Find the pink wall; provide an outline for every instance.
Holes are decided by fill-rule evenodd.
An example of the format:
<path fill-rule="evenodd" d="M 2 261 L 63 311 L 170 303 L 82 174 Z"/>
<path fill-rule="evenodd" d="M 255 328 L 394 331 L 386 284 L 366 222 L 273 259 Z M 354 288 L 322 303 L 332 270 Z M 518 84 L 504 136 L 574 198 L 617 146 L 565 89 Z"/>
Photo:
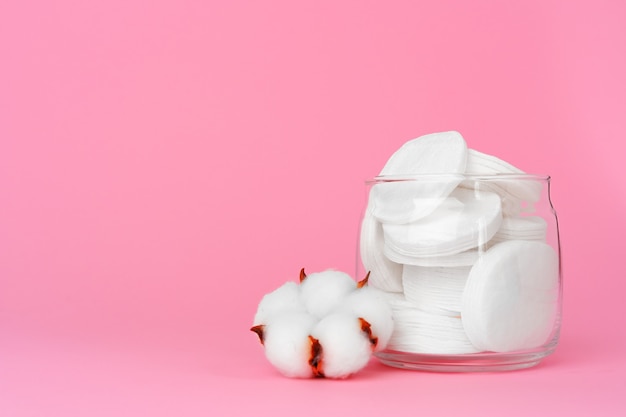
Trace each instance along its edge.
<path fill-rule="evenodd" d="M 9 1 L 0 3 L 0 338 L 13 354 L 28 340 L 39 348 L 4 364 L 8 394 L 0 404 L 17 416 L 40 410 L 26 399 L 30 389 L 46 398 L 50 384 L 31 385 L 18 364 L 45 361 L 54 344 L 131 347 L 139 352 L 166 346 L 171 352 L 190 351 L 212 363 L 208 374 L 241 380 L 251 393 L 260 389 L 246 378 L 279 380 L 266 363 L 248 328 L 260 296 L 287 280 L 295 279 L 301 266 L 311 271 L 334 267 L 353 273 L 358 224 L 364 196 L 363 180 L 378 173 L 388 156 L 406 140 L 432 131 L 460 130 L 470 147 L 499 156 L 530 172 L 553 176 L 553 199 L 561 224 L 565 290 L 564 322 L 561 347 L 542 372 L 553 372 L 588 357 L 614 358 L 626 371 L 623 308 L 626 272 L 621 239 L 626 233 L 626 189 L 623 172 L 626 144 L 626 7 L 619 1 L 434 2 L 304 1 L 125 1 L 90 2 L 62 1 Z M 189 412 L 212 409 L 197 396 Z M 69 412 L 59 400 L 50 410 Z M 82 389 L 68 378 L 66 391 Z M 296 390 L 295 381 L 279 382 Z"/>

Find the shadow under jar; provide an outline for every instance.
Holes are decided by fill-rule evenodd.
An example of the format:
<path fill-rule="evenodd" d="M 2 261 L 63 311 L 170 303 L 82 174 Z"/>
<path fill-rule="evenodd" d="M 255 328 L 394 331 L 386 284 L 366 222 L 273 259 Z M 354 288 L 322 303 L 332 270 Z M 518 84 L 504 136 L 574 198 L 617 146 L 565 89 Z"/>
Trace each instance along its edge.
<path fill-rule="evenodd" d="M 387 349 L 375 354 L 384 364 L 401 368 L 447 372 L 513 370 L 534 366 L 555 350 L 559 337 L 562 297 L 562 280 L 557 216 L 550 200 L 550 177 L 530 174 L 468 175 L 450 175 L 434 174 L 414 176 L 380 176 L 366 182 L 367 196 L 360 232 L 357 277 L 370 273 L 369 284 L 384 293 L 393 310 L 394 331 Z"/>

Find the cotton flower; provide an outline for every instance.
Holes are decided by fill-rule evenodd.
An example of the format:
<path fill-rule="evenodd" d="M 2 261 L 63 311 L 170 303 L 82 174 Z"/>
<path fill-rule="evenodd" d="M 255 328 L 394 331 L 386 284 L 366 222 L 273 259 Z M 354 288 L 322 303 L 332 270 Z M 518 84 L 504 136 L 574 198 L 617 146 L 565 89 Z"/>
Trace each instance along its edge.
<path fill-rule="evenodd" d="M 300 284 L 288 282 L 263 297 L 256 312 L 252 329 L 259 337 L 268 360 L 277 370 L 287 377 L 302 378 L 314 377 L 345 378 L 357 372 L 367 365 L 373 351 L 385 349 L 393 330 L 391 308 L 377 290 L 367 287 L 367 277 L 358 283 L 343 272 L 330 270 L 307 275 L 302 268 L 300 275 Z"/>

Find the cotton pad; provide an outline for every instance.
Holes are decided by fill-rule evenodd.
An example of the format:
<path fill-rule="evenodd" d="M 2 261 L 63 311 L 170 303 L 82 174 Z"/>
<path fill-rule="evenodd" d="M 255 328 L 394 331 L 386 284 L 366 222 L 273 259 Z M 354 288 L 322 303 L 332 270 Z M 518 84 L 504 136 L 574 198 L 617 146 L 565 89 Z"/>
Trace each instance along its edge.
<path fill-rule="evenodd" d="M 496 192 L 501 197 L 505 216 L 514 216 L 524 211 L 526 204 L 531 206 L 540 199 L 543 186 L 540 181 L 528 179 L 524 180 L 513 177 L 516 175 L 525 174 L 522 170 L 494 156 L 486 154 L 472 149 L 468 149 L 468 153 L 467 164 L 465 173 L 470 176 L 478 175 L 476 176 L 487 175 L 491 176 L 503 174 L 501 178 L 493 178 L 488 181 L 474 181 L 470 179 L 466 180 L 461 183 L 461 187 L 472 188 L 479 186 L 481 190 Z"/>
<path fill-rule="evenodd" d="M 467 146 L 463 138 L 458 132 L 451 131 L 422 136 L 418 138 L 407 142 L 390 157 L 380 173 L 380 178 L 388 177 L 391 181 L 379 183 L 373 186 L 370 192 L 370 200 L 369 204 L 375 217 L 383 223 L 400 224 L 411 222 L 431 213 L 443 200 L 461 181 L 466 167 L 467 155 Z M 419 181 L 393 181 L 393 176 L 413 176 L 422 174 L 427 176 Z M 432 174 L 446 174 L 442 176 L 432 176 L 427 179 Z"/>
<path fill-rule="evenodd" d="M 469 266 L 473 265 L 478 258 L 480 254 L 485 248 L 482 246 L 476 249 L 471 249 L 461 252 L 449 255 L 437 256 L 439 255 L 425 256 L 413 256 L 396 253 L 393 248 L 385 244 L 383 248 L 383 252 L 388 259 L 398 264 L 422 266 L 427 267 L 452 267 Z"/>
<path fill-rule="evenodd" d="M 403 282 L 405 298 L 421 310 L 437 314 L 456 316 L 460 316 L 462 296 L 471 267 L 466 266 L 464 267 L 445 268 L 439 267 L 425 267 L 405 265 L 403 271 Z"/>
<path fill-rule="evenodd" d="M 546 243 L 533 241 L 513 240 L 496 244 L 482 255 L 470 271 L 462 300 L 461 314 L 464 328 L 471 342 L 480 349 L 488 351 L 503 352 L 539 347 L 546 342 L 551 333 L 557 311 L 559 269 L 557 252 Z"/>
<path fill-rule="evenodd" d="M 392 251 L 402 255 L 417 257 L 450 255 L 465 251 L 483 244 L 490 240 L 497 231 L 502 221 L 500 201 L 498 194 L 458 188 L 454 191 L 434 213 L 415 222 L 405 225 L 383 224 L 385 243 Z"/>
<path fill-rule="evenodd" d="M 344 378 L 360 370 L 369 362 L 372 352 L 372 345 L 367 333 L 363 329 L 363 322 L 353 315 L 346 313 L 333 313 L 323 318 L 312 330 L 311 336 L 319 341 L 321 348 L 321 356 L 318 361 L 318 370 L 323 376 L 334 378 Z"/>
<path fill-rule="evenodd" d="M 468 149 L 467 154 L 466 173 L 470 175 L 482 175 L 505 174 L 524 174 L 524 171 L 497 157 L 472 149 Z"/>
<path fill-rule="evenodd" d="M 319 318 L 323 317 L 334 309 L 348 294 L 356 289 L 356 282 L 347 274 L 340 271 L 328 270 L 326 271 L 313 273 L 307 276 L 300 285 L 301 299 L 304 306 L 309 313 Z"/>
<path fill-rule="evenodd" d="M 393 262 L 384 256 L 383 251 L 384 241 L 382 225 L 378 222 L 369 209 L 367 209 L 364 216 L 361 227 L 360 240 L 360 246 L 361 260 L 366 270 L 370 272 L 369 280 L 369 284 L 384 291 L 397 292 L 402 292 L 402 283 L 401 279 L 402 269 L 402 265 Z"/>
<path fill-rule="evenodd" d="M 285 376 L 299 378 L 309 378 L 313 375 L 309 361 L 311 357 L 311 343 L 309 335 L 318 320 L 310 314 L 300 312 L 289 312 L 291 313 L 273 315 L 268 323 L 263 328 L 263 342 L 265 354 L 269 362 Z"/>
<path fill-rule="evenodd" d="M 392 307 L 394 314 L 394 331 L 388 345 L 388 349 L 405 352 L 431 354 L 460 354 L 475 353 L 479 350 L 472 345 L 464 331 L 460 317 L 434 314 L 422 311 L 409 302 L 393 302 Z"/>
<path fill-rule="evenodd" d="M 372 287 L 366 286 L 350 293 L 339 306 L 337 312 L 347 311 L 354 316 L 365 319 L 370 325 L 372 336 L 376 338 L 376 342 L 374 348 L 375 351 L 380 351 L 385 349 L 393 331 L 393 316 L 391 308 L 382 291 Z"/>
<path fill-rule="evenodd" d="M 300 289 L 298 284 L 294 282 L 287 282 L 270 293 L 266 294 L 259 303 L 254 319 L 254 325 L 265 324 L 272 315 L 286 311 L 304 311 L 304 307 L 300 299 Z"/>
<path fill-rule="evenodd" d="M 390 157 L 380 173 L 380 176 L 402 174 L 436 174 L 463 173 L 466 167 L 467 159 L 467 145 L 461 134 L 455 131 L 448 131 L 424 135 L 405 143 Z"/>
<path fill-rule="evenodd" d="M 442 175 L 436 176 L 422 176 L 419 181 L 407 179 L 391 180 L 375 184 L 370 191 L 370 201 L 369 206 L 377 220 L 384 223 L 395 224 L 403 224 L 415 221 L 431 213 L 443 202 L 445 198 L 463 179 L 460 175 Z"/>
<path fill-rule="evenodd" d="M 505 217 L 498 231 L 491 240 L 489 244 L 493 244 L 508 240 L 531 240 L 546 241 L 547 222 L 542 218 L 538 216 L 527 216 L 525 217 Z"/>

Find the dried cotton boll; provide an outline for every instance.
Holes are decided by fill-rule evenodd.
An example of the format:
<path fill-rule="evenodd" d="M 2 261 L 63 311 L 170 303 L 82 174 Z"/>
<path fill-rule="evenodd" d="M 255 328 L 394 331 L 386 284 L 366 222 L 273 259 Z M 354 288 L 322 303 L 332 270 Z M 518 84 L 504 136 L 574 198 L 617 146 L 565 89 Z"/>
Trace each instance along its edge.
<path fill-rule="evenodd" d="M 321 272 L 313 273 L 303 278 L 300 285 L 301 297 L 302 302 L 307 311 L 318 318 L 322 318 L 339 305 L 347 295 L 356 289 L 356 282 L 347 274 L 343 272 L 331 270 Z"/>
<path fill-rule="evenodd" d="M 313 329 L 311 335 L 318 340 L 321 347 L 320 356 L 316 362 L 318 374 L 331 378 L 345 378 L 352 374 L 357 372 L 367 365 L 371 357 L 372 351 L 372 345 L 367 331 L 362 328 L 368 324 L 354 315 L 346 313 L 332 313 L 322 319 Z"/>
<path fill-rule="evenodd" d="M 337 310 L 338 312 L 345 311 L 349 312 L 353 315 L 364 319 L 371 325 L 371 335 L 377 339 L 374 349 L 376 351 L 381 351 L 385 349 L 392 334 L 394 326 L 393 317 L 393 312 L 382 291 L 371 287 L 366 286 L 348 294 Z"/>
<path fill-rule="evenodd" d="M 266 324 L 270 317 L 277 313 L 288 311 L 304 311 L 304 308 L 300 299 L 300 288 L 298 284 L 294 282 L 287 282 L 275 290 L 265 295 L 261 300 L 258 306 L 254 319 L 254 325 Z"/>
<path fill-rule="evenodd" d="M 261 339 L 264 346 L 266 358 L 277 370 L 287 377 L 300 378 L 309 378 L 314 376 L 310 363 L 312 351 L 311 341 L 309 335 L 317 322 L 316 318 L 309 314 L 301 312 L 284 312 L 286 313 L 273 315 L 270 320 L 263 328 Z"/>

